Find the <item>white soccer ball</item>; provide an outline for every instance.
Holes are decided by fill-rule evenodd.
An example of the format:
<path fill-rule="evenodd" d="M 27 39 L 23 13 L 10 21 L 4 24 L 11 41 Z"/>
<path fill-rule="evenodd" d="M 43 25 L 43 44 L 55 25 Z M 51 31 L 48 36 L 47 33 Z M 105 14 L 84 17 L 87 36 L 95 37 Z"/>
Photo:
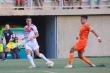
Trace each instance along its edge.
<path fill-rule="evenodd" d="M 52 61 L 48 61 L 47 64 L 48 68 L 50 68 L 54 67 L 54 62 Z"/>

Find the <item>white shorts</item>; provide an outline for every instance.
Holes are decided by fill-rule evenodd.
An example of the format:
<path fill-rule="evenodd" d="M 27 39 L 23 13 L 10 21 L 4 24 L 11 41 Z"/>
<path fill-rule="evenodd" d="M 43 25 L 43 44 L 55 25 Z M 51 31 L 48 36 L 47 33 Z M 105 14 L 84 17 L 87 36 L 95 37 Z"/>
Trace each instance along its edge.
<path fill-rule="evenodd" d="M 38 49 L 39 49 L 39 47 L 38 42 L 29 42 L 25 43 L 25 49 L 30 49 L 28 50 L 34 51 Z"/>

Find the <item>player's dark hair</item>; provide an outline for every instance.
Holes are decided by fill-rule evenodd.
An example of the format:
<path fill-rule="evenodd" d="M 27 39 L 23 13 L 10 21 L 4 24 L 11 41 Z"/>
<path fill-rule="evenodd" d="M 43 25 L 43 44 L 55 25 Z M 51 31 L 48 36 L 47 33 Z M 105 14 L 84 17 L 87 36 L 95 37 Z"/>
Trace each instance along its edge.
<path fill-rule="evenodd" d="M 88 19 L 88 16 L 86 15 L 82 15 L 81 18 Z"/>
<path fill-rule="evenodd" d="M 31 19 L 31 17 L 27 17 L 26 20 Z"/>

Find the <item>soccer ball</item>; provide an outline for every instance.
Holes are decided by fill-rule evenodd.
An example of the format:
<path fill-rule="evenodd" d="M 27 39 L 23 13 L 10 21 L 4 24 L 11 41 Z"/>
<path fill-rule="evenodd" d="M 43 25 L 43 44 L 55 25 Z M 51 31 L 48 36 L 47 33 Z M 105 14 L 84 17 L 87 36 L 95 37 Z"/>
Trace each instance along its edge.
<path fill-rule="evenodd" d="M 54 67 L 54 62 L 53 61 L 49 61 L 45 64 L 47 64 L 48 68 L 50 68 Z"/>

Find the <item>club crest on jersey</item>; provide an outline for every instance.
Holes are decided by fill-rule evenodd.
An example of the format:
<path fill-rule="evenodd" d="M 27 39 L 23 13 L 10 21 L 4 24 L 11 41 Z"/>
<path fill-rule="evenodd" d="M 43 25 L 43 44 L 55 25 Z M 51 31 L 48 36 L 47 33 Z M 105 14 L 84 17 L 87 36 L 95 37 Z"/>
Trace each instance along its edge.
<path fill-rule="evenodd" d="M 25 29 L 25 31 L 29 32 L 33 30 L 33 28 L 29 26 L 26 26 Z"/>

